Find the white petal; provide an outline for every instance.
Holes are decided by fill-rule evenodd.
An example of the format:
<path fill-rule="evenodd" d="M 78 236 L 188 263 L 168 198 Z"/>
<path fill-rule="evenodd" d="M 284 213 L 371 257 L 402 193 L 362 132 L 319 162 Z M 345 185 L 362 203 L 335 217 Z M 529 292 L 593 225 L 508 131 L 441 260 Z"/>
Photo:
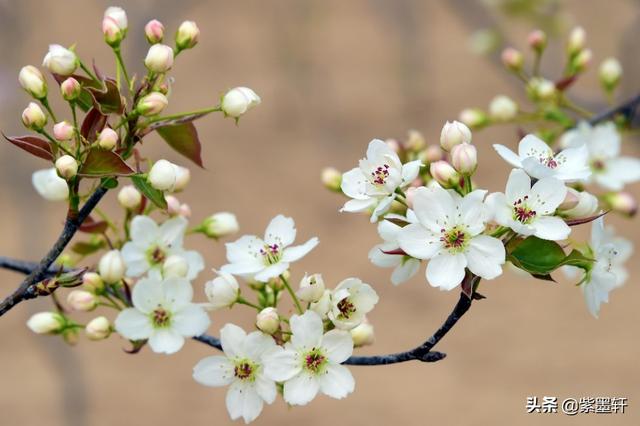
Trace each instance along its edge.
<path fill-rule="evenodd" d="M 193 288 L 188 280 L 176 278 L 174 279 L 167 279 L 162 282 L 162 286 L 164 293 L 164 297 L 165 301 L 172 310 L 177 310 L 189 304 L 193 297 Z"/>
<path fill-rule="evenodd" d="M 451 290 L 459 285 L 463 280 L 465 273 L 464 269 L 467 265 L 467 261 L 464 255 L 460 253 L 455 255 L 446 254 L 440 254 L 432 258 L 427 265 L 426 274 L 427 279 L 430 285 L 434 287 L 439 287 L 443 290 Z"/>
<path fill-rule="evenodd" d="M 395 195 L 391 195 L 380 200 L 372 213 L 371 220 L 370 218 L 371 223 L 375 223 L 378 219 L 378 217 L 386 213 L 395 199 Z"/>
<path fill-rule="evenodd" d="M 445 227 L 449 220 L 455 216 L 455 205 L 454 200 L 449 192 L 440 187 L 436 187 L 428 188 L 422 187 L 415 190 L 413 204 L 415 213 L 420 223 L 426 228 L 435 233 L 439 233 L 442 228 Z"/>
<path fill-rule="evenodd" d="M 542 158 L 547 158 L 554 154 L 549 146 L 542 140 L 536 136 L 532 134 L 527 134 L 519 143 L 518 150 L 518 154 L 521 159 L 532 157 L 537 159 Z"/>
<path fill-rule="evenodd" d="M 354 391 L 355 385 L 355 381 L 351 373 L 347 367 L 342 365 L 328 364 L 323 374 L 319 375 L 318 380 L 321 392 L 335 399 L 342 399 Z"/>
<path fill-rule="evenodd" d="M 159 234 L 158 224 L 148 216 L 138 215 L 133 218 L 130 227 L 130 232 L 131 240 L 137 243 L 141 247 L 149 247 L 157 241 Z"/>
<path fill-rule="evenodd" d="M 260 250 L 264 245 L 263 241 L 255 236 L 246 235 L 233 242 L 225 244 L 227 252 L 227 260 L 231 263 L 254 263 L 260 255 Z"/>
<path fill-rule="evenodd" d="M 524 170 L 518 169 L 513 169 L 510 174 L 507 182 L 505 194 L 507 202 L 510 204 L 519 199 L 521 199 L 528 194 L 531 188 L 531 180 Z"/>
<path fill-rule="evenodd" d="M 59 177 L 55 168 L 50 168 L 48 169 L 39 170 L 33 173 L 32 178 L 32 183 L 37 192 L 44 198 L 49 201 L 62 201 L 68 199 L 69 190 L 67 182 L 63 178 Z"/>
<path fill-rule="evenodd" d="M 229 358 L 244 357 L 246 356 L 244 349 L 244 341 L 247 335 L 241 327 L 228 323 L 220 331 L 220 336 L 222 347 L 224 352 Z"/>
<path fill-rule="evenodd" d="M 151 266 L 147 257 L 146 251 L 137 244 L 133 242 L 127 242 L 123 247 L 121 251 L 122 257 L 127 267 L 126 274 L 129 277 L 137 277 L 142 275 L 149 270 L 150 266 Z"/>
<path fill-rule="evenodd" d="M 315 377 L 305 372 L 302 372 L 285 382 L 283 395 L 284 399 L 288 404 L 295 405 L 305 405 L 315 398 L 319 390 L 319 384 Z"/>
<path fill-rule="evenodd" d="M 275 346 L 264 353 L 262 357 L 262 361 L 264 365 L 264 374 L 271 379 L 279 382 L 288 380 L 300 372 L 302 367 L 301 361 L 299 360 L 298 353 L 292 350 L 285 349 L 280 346 Z"/>
<path fill-rule="evenodd" d="M 501 193 L 493 193 L 488 196 L 487 195 L 486 204 L 489 207 L 490 215 L 494 221 L 503 226 L 507 226 L 512 220 L 513 210 L 508 204 L 507 199 L 505 194 Z"/>
<path fill-rule="evenodd" d="M 475 274 L 485 279 L 493 279 L 502 274 L 502 266 L 505 262 L 505 250 L 503 244 L 499 239 L 483 235 L 479 235 L 471 240 L 468 249 L 465 254 L 467 261 L 469 270 Z"/>
<path fill-rule="evenodd" d="M 422 163 L 420 160 L 416 160 L 407 163 L 402 166 L 402 178 L 404 182 L 409 183 L 416 179 L 419 173 Z"/>
<path fill-rule="evenodd" d="M 529 196 L 529 204 L 532 209 L 536 211 L 538 215 L 545 215 L 552 214 L 565 199 L 567 190 L 565 185 L 557 179 L 553 178 L 544 178 L 535 183 L 531 189 Z"/>
<path fill-rule="evenodd" d="M 398 235 L 398 242 L 401 248 L 408 254 L 413 257 L 420 259 L 428 259 L 436 255 L 440 250 L 442 246 L 442 242 L 440 240 L 440 235 L 432 232 L 420 224 L 409 224 L 401 229 Z"/>
<path fill-rule="evenodd" d="M 240 381 L 235 381 L 229 388 L 226 398 L 226 403 L 227 409 L 232 420 L 235 420 L 242 417 L 246 424 L 257 418 L 263 409 L 263 401 L 257 393 L 253 386 L 247 383 Z"/>
<path fill-rule="evenodd" d="M 235 275 L 239 275 L 243 276 L 255 274 L 265 269 L 266 267 L 260 260 L 254 259 L 253 261 L 245 262 L 233 263 L 227 264 L 222 266 L 220 270 L 225 273 Z"/>
<path fill-rule="evenodd" d="M 338 330 L 335 329 L 328 332 L 323 336 L 321 345 L 326 350 L 326 354 L 329 360 L 335 363 L 342 363 L 353 354 L 353 340 L 350 333 L 346 331 Z"/>
<path fill-rule="evenodd" d="M 555 176 L 557 173 L 556 169 L 552 169 L 541 163 L 539 159 L 531 157 L 527 157 L 522 162 L 524 171 L 529 175 L 534 178 L 539 179 Z"/>
<path fill-rule="evenodd" d="M 360 168 L 354 168 L 342 175 L 341 188 L 343 193 L 349 197 L 358 200 L 366 200 L 369 198 L 366 194 L 366 189 L 368 180 L 361 170 Z"/>
<path fill-rule="evenodd" d="M 514 152 L 510 149 L 503 145 L 499 144 L 494 144 L 493 147 L 498 154 L 506 161 L 514 167 L 521 168 L 522 164 L 519 156 Z"/>
<path fill-rule="evenodd" d="M 160 305 L 164 302 L 164 294 L 162 285 L 159 281 L 148 278 L 144 278 L 139 280 L 132 290 L 132 297 L 133 305 L 139 310 L 144 313 L 150 313 L 156 309 Z"/>
<path fill-rule="evenodd" d="M 197 305 L 193 304 L 183 308 L 173 315 L 171 327 L 183 336 L 188 337 L 198 336 L 204 333 L 208 328 L 211 322 L 204 309 Z"/>
<path fill-rule="evenodd" d="M 397 236 L 402 227 L 388 220 L 383 220 L 378 223 L 377 229 L 378 233 L 382 239 L 386 242 L 397 242 Z"/>
<path fill-rule="evenodd" d="M 269 350 L 276 346 L 276 344 L 272 336 L 263 333 L 259 331 L 255 331 L 248 334 L 244 342 L 244 351 L 249 358 L 256 361 L 260 360 L 263 354 L 264 353 Z"/>
<path fill-rule="evenodd" d="M 483 190 L 477 190 L 465 196 L 456 207 L 456 220 L 459 225 L 463 225 L 467 227 L 467 231 L 473 236 L 480 234 L 485 229 L 487 220 L 489 215 L 486 207 L 482 200 L 487 191 Z"/>
<path fill-rule="evenodd" d="M 193 370 L 193 378 L 199 383 L 206 386 L 217 387 L 228 385 L 234 381 L 234 364 L 227 358 L 223 356 L 209 356 L 199 361 L 195 366 Z"/>
<path fill-rule="evenodd" d="M 114 325 L 117 332 L 128 340 L 138 340 L 147 339 L 153 332 L 153 327 L 150 318 L 134 308 L 127 308 L 120 312 L 117 317 Z"/>
<path fill-rule="evenodd" d="M 159 353 L 172 354 L 179 351 L 184 346 L 184 337 L 177 332 L 169 328 L 164 329 L 156 329 L 154 333 L 150 337 L 148 341 L 150 347 L 154 352 Z"/>
<path fill-rule="evenodd" d="M 307 311 L 301 315 L 293 315 L 290 320 L 290 327 L 293 334 L 291 340 L 292 343 L 295 348 L 303 348 L 310 349 L 319 345 L 323 334 L 323 326 L 322 321 L 319 315 L 312 311 Z"/>
<path fill-rule="evenodd" d="M 273 218 L 267 227 L 265 234 L 264 241 L 268 244 L 278 244 L 280 248 L 288 246 L 295 240 L 296 234 L 295 224 L 292 218 L 286 217 L 282 215 L 279 215 Z"/>
<path fill-rule="evenodd" d="M 401 264 L 395 268 L 391 276 L 391 281 L 393 285 L 398 285 L 406 281 L 415 276 L 419 269 L 420 265 L 420 261 L 415 259 L 408 258 L 404 258 Z"/>
<path fill-rule="evenodd" d="M 277 389 L 276 385 L 274 381 L 269 379 L 263 374 L 259 374 L 256 378 L 254 385 L 255 389 L 258 394 L 267 404 L 271 404 L 275 401 L 277 394 Z"/>
<path fill-rule="evenodd" d="M 355 199 L 347 201 L 344 205 L 340 210 L 346 212 L 359 212 L 367 210 L 371 208 L 378 203 L 375 198 L 367 198 L 365 199 Z"/>
<path fill-rule="evenodd" d="M 275 264 L 269 266 L 264 269 L 255 275 L 254 279 L 261 282 L 266 282 L 272 278 L 277 277 L 284 272 L 289 268 L 289 263 L 285 262 L 281 260 L 281 261 Z"/>
<path fill-rule="evenodd" d="M 319 241 L 317 237 L 313 237 L 303 244 L 298 246 L 288 247 L 284 250 L 282 257 L 282 262 L 293 262 L 299 260 L 307 254 L 314 248 L 318 245 Z"/>
<path fill-rule="evenodd" d="M 542 216 L 536 220 L 534 224 L 535 228 L 535 236 L 543 239 L 555 241 L 563 240 L 567 238 L 571 232 L 571 228 L 560 218 L 551 216 Z"/>
<path fill-rule="evenodd" d="M 183 251 L 180 255 L 184 257 L 188 264 L 188 272 L 186 278 L 193 281 L 204 268 L 204 260 L 202 256 L 199 252 L 195 251 Z"/>
<path fill-rule="evenodd" d="M 375 265 L 384 268 L 397 266 L 402 260 L 403 256 L 401 255 L 395 255 L 385 254 L 384 251 L 388 251 L 393 250 L 399 247 L 392 243 L 390 244 L 380 244 L 373 247 L 370 251 L 368 255 L 369 260 Z"/>
<path fill-rule="evenodd" d="M 162 244 L 167 247 L 180 247 L 182 246 L 184 234 L 188 225 L 188 222 L 184 217 L 178 216 L 165 221 L 159 228 L 159 239 Z"/>

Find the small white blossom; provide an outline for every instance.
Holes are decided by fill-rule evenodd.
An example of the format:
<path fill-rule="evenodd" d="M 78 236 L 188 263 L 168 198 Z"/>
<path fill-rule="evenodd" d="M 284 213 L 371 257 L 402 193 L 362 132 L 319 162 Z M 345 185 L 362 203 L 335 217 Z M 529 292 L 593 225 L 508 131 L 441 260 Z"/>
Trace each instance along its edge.
<path fill-rule="evenodd" d="M 325 289 L 324 281 L 321 274 L 313 274 L 309 276 L 305 274 L 303 278 L 300 283 L 299 289 L 296 293 L 296 295 L 301 301 L 309 303 L 316 302 L 321 298 L 324 293 Z"/>
<path fill-rule="evenodd" d="M 237 119 L 251 109 L 261 103 L 261 98 L 252 89 L 245 87 L 236 87 L 227 92 L 222 99 L 220 107 L 224 114 Z"/>
<path fill-rule="evenodd" d="M 208 309 L 215 310 L 232 306 L 237 301 L 240 292 L 237 280 L 230 274 L 220 271 L 216 271 L 219 276 L 205 284 L 205 293 L 209 301 Z"/>
<path fill-rule="evenodd" d="M 392 284 L 398 285 L 410 279 L 418 272 L 420 265 L 420 261 L 412 257 L 398 254 L 388 254 L 385 252 L 392 252 L 401 248 L 397 239 L 402 227 L 388 220 L 385 220 L 378 223 L 378 233 L 384 242 L 373 247 L 370 251 L 368 256 L 371 262 L 378 267 L 389 268 L 394 267 L 391 277 Z M 406 220 L 410 223 L 416 223 L 417 219 L 414 212 L 408 209 Z"/>
<path fill-rule="evenodd" d="M 342 281 L 333 291 L 331 295 L 331 307 L 328 313 L 328 317 L 338 329 L 350 330 L 359 325 L 364 319 L 366 314 L 372 310 L 379 300 L 378 296 L 374 289 L 368 284 L 364 283 L 359 278 L 349 278 Z"/>

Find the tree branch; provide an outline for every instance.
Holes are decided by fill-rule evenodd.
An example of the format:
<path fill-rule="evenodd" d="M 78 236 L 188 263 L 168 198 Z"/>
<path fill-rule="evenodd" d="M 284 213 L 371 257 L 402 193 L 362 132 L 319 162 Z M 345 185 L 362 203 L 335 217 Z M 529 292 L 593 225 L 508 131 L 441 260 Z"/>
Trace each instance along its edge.
<path fill-rule="evenodd" d="M 63 229 L 57 240 L 49 251 L 23 281 L 17 289 L 0 303 L 0 317 L 16 305 L 22 301 L 35 298 L 38 296 L 35 290 L 36 284 L 46 278 L 54 261 L 59 257 L 77 231 L 80 226 L 109 189 L 100 186 L 89 198 L 77 215 L 73 216 L 69 215 L 65 221 Z M 20 266 L 27 266 L 23 264 Z"/>
<path fill-rule="evenodd" d="M 588 120 L 590 124 L 596 124 L 606 120 L 615 118 L 616 115 L 621 114 L 630 123 L 636 115 L 638 108 L 640 105 L 640 93 L 620 104 L 595 115 Z"/>

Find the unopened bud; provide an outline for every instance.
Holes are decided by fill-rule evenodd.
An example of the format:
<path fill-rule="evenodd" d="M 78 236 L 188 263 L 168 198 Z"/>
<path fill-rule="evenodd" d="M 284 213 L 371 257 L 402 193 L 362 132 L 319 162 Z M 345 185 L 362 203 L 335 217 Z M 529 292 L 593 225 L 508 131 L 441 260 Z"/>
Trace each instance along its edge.
<path fill-rule="evenodd" d="M 19 73 L 19 82 L 22 88 L 32 96 L 37 99 L 44 99 L 47 95 L 47 86 L 46 81 L 39 69 L 31 65 L 27 65 L 22 68 Z"/>
<path fill-rule="evenodd" d="M 171 191 L 175 186 L 177 177 L 176 174 L 176 166 L 169 161 L 162 159 L 154 163 L 154 164 L 148 174 L 147 180 L 154 188 L 163 191 Z"/>
<path fill-rule="evenodd" d="M 98 303 L 95 296 L 91 293 L 87 291 L 81 290 L 74 290 L 69 293 L 67 298 L 67 302 L 72 309 L 78 311 L 88 311 L 92 310 L 96 308 Z"/>
<path fill-rule="evenodd" d="M 62 121 L 55 124 L 53 128 L 53 135 L 56 140 L 61 141 L 67 141 L 72 139 L 74 135 L 75 131 L 74 127 L 66 121 Z"/>
<path fill-rule="evenodd" d="M 321 298 L 324 293 L 325 289 L 325 285 L 321 274 L 315 274 L 308 276 L 306 274 L 300 282 L 300 286 L 296 294 L 299 299 L 305 302 L 310 303 L 317 302 Z"/>
<path fill-rule="evenodd" d="M 222 272 L 218 272 L 218 277 L 213 280 L 206 283 L 205 286 L 205 293 L 209 301 L 211 310 L 214 310 L 226 307 L 229 307 L 237 301 L 240 293 L 239 286 L 236 279 L 232 275 Z"/>
<path fill-rule="evenodd" d="M 273 334 L 279 329 L 280 323 L 279 315 L 275 307 L 267 307 L 258 313 L 256 319 L 256 325 L 258 329 L 267 334 Z"/>
<path fill-rule="evenodd" d="M 120 7 L 111 6 L 106 9 L 103 17 L 113 19 L 119 29 L 126 32 L 128 28 L 128 21 L 127 16 L 125 10 Z"/>
<path fill-rule="evenodd" d="M 164 27 L 162 23 L 155 19 L 150 21 L 146 24 L 144 28 L 145 32 L 145 36 L 148 42 L 153 45 L 162 42 L 164 35 Z"/>
<path fill-rule="evenodd" d="M 445 153 L 439 145 L 429 145 L 421 154 L 421 159 L 423 163 L 428 164 L 445 159 Z"/>
<path fill-rule="evenodd" d="M 564 201 L 558 208 L 559 212 L 564 216 L 570 218 L 580 218 L 589 217 L 597 212 L 599 205 L 598 198 L 586 191 L 579 192 L 572 188 L 567 188 L 567 195 Z"/>
<path fill-rule="evenodd" d="M 638 208 L 638 204 L 634 197 L 630 194 L 626 192 L 619 192 L 617 193 L 612 193 L 604 195 L 604 200 L 610 208 L 614 211 L 630 217 L 636 215 Z"/>
<path fill-rule="evenodd" d="M 513 119 L 517 115 L 518 111 L 518 105 L 510 98 L 503 95 L 494 97 L 489 106 L 489 113 L 492 118 L 496 120 L 503 121 L 507 121 Z"/>
<path fill-rule="evenodd" d="M 450 187 L 455 185 L 460 180 L 460 176 L 457 172 L 448 162 L 444 161 L 438 161 L 430 164 L 430 173 L 433 178 L 444 187 Z"/>
<path fill-rule="evenodd" d="M 164 262 L 162 268 L 163 276 L 165 279 L 170 278 L 182 278 L 186 277 L 189 271 L 189 265 L 186 259 L 179 255 L 170 255 Z"/>
<path fill-rule="evenodd" d="M 60 45 L 49 45 L 49 50 L 44 59 L 42 64 L 51 72 L 63 76 L 69 76 L 75 71 L 79 63 L 76 54 L 72 51 Z"/>
<path fill-rule="evenodd" d="M 105 127 L 100 133 L 97 140 L 99 146 L 103 149 L 107 150 L 111 150 L 115 148 L 117 144 L 119 138 L 118 133 L 109 127 Z"/>
<path fill-rule="evenodd" d="M 60 314 L 52 312 L 40 312 L 31 316 L 27 322 L 28 328 L 35 333 L 40 334 L 52 334 L 61 330 L 65 324 L 65 320 Z"/>
<path fill-rule="evenodd" d="M 191 209 L 189 205 L 185 203 L 180 204 L 180 208 L 178 214 L 182 217 L 186 218 L 190 218 L 192 213 Z"/>
<path fill-rule="evenodd" d="M 401 144 L 395 139 L 389 138 L 384 141 L 389 148 L 394 152 L 399 154 L 402 150 Z"/>
<path fill-rule="evenodd" d="M 22 121 L 25 127 L 35 131 L 40 131 L 46 125 L 47 121 L 47 117 L 42 110 L 39 105 L 31 101 L 22 114 Z"/>
<path fill-rule="evenodd" d="M 191 21 L 184 21 L 179 27 L 175 37 L 176 46 L 178 50 L 188 49 L 192 48 L 197 44 L 200 31 L 195 22 Z"/>
<path fill-rule="evenodd" d="M 365 318 L 362 323 L 350 330 L 353 342 L 355 347 L 360 347 L 373 344 L 375 339 L 374 328 Z"/>
<path fill-rule="evenodd" d="M 88 323 L 85 328 L 85 332 L 87 337 L 91 340 L 102 340 L 108 338 L 112 330 L 111 325 L 108 319 L 104 316 L 100 316 L 95 318 Z"/>
<path fill-rule="evenodd" d="M 61 83 L 60 89 L 63 98 L 67 101 L 72 101 L 76 99 L 80 96 L 82 88 L 79 82 L 73 77 L 69 77 Z"/>
<path fill-rule="evenodd" d="M 104 282 L 98 273 L 94 272 L 85 272 L 82 277 L 83 285 L 84 289 L 95 294 L 100 293 L 104 290 Z"/>
<path fill-rule="evenodd" d="M 261 104 L 261 99 L 252 89 L 245 87 L 236 87 L 236 88 L 229 90 L 224 96 L 221 102 L 221 108 L 225 115 L 235 118 L 238 118 L 255 106 Z"/>
<path fill-rule="evenodd" d="M 421 151 L 425 148 L 426 144 L 425 139 L 422 133 L 416 130 L 409 130 L 408 134 L 408 138 L 406 142 L 406 149 L 410 151 L 417 152 Z"/>
<path fill-rule="evenodd" d="M 138 208 L 142 200 L 142 196 L 140 192 L 132 185 L 126 185 L 121 188 L 118 194 L 117 199 L 120 205 L 124 208 L 130 210 L 134 210 Z"/>
<path fill-rule="evenodd" d="M 488 120 L 487 116 L 481 109 L 477 108 L 468 108 L 461 111 L 459 115 L 459 120 L 466 125 L 471 128 L 479 128 L 487 124 Z"/>
<path fill-rule="evenodd" d="M 126 267 L 123 258 L 118 250 L 111 250 L 103 255 L 99 262 L 98 269 L 100 275 L 105 282 L 110 283 L 118 283 L 124 276 Z"/>
<path fill-rule="evenodd" d="M 112 17 L 104 16 L 102 23 L 102 30 L 104 37 L 105 42 L 110 46 L 115 48 L 119 46 L 125 35 L 125 32 L 120 29 L 116 21 Z"/>
<path fill-rule="evenodd" d="M 470 175 L 474 173 L 477 167 L 477 150 L 474 145 L 464 143 L 454 146 L 451 152 L 451 160 L 454 167 L 458 172 L 464 175 Z"/>
<path fill-rule="evenodd" d="M 56 160 L 55 165 L 59 175 L 63 178 L 68 180 L 76 176 L 78 169 L 78 164 L 74 157 L 70 155 L 64 155 Z"/>
<path fill-rule="evenodd" d="M 578 205 L 579 201 L 580 192 L 572 188 L 568 187 L 567 192 L 565 198 L 562 203 L 558 206 L 558 210 L 562 211 L 563 210 L 569 210 L 574 208 Z"/>
<path fill-rule="evenodd" d="M 190 181 L 190 177 L 191 177 L 189 169 L 181 166 L 175 165 L 176 169 L 176 181 L 173 190 L 174 192 L 178 192 L 184 190 Z"/>
<path fill-rule="evenodd" d="M 472 139 L 472 135 L 470 129 L 463 123 L 454 120 L 453 122 L 447 121 L 441 130 L 440 145 L 445 151 L 449 151 L 456 145 L 463 143 L 470 143 Z"/>
<path fill-rule="evenodd" d="M 172 47 L 162 44 L 155 44 L 150 47 L 144 62 L 148 70 L 158 74 L 167 72 L 173 66 L 174 58 L 174 53 Z"/>
<path fill-rule="evenodd" d="M 592 58 L 592 51 L 589 49 L 583 49 L 574 57 L 571 63 L 571 67 L 574 73 L 583 72 L 587 67 L 590 63 Z"/>
<path fill-rule="evenodd" d="M 231 235 L 237 233 L 239 229 L 239 225 L 236 217 L 233 213 L 225 212 L 220 212 L 212 215 L 203 221 L 202 227 L 206 235 L 211 238 L 219 238 Z"/>
<path fill-rule="evenodd" d="M 168 100 L 165 95 L 159 92 L 153 92 L 140 99 L 137 105 L 137 110 L 141 115 L 146 116 L 151 116 L 159 114 L 168 104 Z"/>
<path fill-rule="evenodd" d="M 586 34 L 585 30 L 581 27 L 576 27 L 570 33 L 567 46 L 567 50 L 570 56 L 573 56 L 584 49 L 586 41 Z"/>
<path fill-rule="evenodd" d="M 503 64 L 509 69 L 513 71 L 517 72 L 521 71 L 523 66 L 524 60 L 523 56 L 521 52 L 513 48 L 510 47 L 503 50 L 501 57 Z"/>
<path fill-rule="evenodd" d="M 602 62 L 599 68 L 599 78 L 602 85 L 607 91 L 612 91 L 619 83 L 623 72 L 622 67 L 619 61 L 615 58 L 608 58 Z"/>
<path fill-rule="evenodd" d="M 321 177 L 322 184 L 328 189 L 335 192 L 341 192 L 342 173 L 335 168 L 331 167 L 327 167 L 322 170 Z"/>
<path fill-rule="evenodd" d="M 167 204 L 167 212 L 171 217 L 179 215 L 180 211 L 181 204 L 179 200 L 175 196 L 169 195 L 165 195 L 165 200 Z"/>
<path fill-rule="evenodd" d="M 557 89 L 555 85 L 552 81 L 542 78 L 535 78 L 530 80 L 529 85 L 529 89 L 534 98 L 539 100 L 548 101 L 554 99 L 557 94 Z"/>
<path fill-rule="evenodd" d="M 538 29 L 531 32 L 527 37 L 527 41 L 531 49 L 532 49 L 539 54 L 546 48 L 547 42 L 547 38 L 546 33 Z"/>

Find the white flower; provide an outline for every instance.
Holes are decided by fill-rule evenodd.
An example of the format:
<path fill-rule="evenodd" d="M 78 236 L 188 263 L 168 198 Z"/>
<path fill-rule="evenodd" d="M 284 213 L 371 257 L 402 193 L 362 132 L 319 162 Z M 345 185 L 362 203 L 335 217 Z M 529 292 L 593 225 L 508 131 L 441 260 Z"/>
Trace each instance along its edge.
<path fill-rule="evenodd" d="M 388 254 L 384 252 L 391 252 L 400 248 L 398 241 L 398 236 L 402 227 L 388 220 L 385 220 L 378 223 L 378 233 L 384 242 L 373 247 L 368 254 L 369 259 L 375 266 L 386 268 L 394 267 L 391 277 L 391 281 L 393 285 L 398 285 L 410 279 L 418 272 L 420 264 L 419 260 L 409 256 L 394 254 Z M 408 209 L 406 218 L 409 223 L 416 223 L 417 219 L 414 212 Z"/>
<path fill-rule="evenodd" d="M 266 376 L 266 370 L 263 366 L 263 353 L 277 347 L 273 338 L 258 331 L 253 332 L 247 335 L 243 329 L 233 324 L 226 324 L 221 330 L 221 343 L 225 356 L 211 356 L 203 359 L 193 368 L 193 377 L 200 384 L 214 387 L 229 386 L 226 398 L 226 406 L 231 419 L 235 420 L 242 417 L 246 424 L 256 419 L 262 411 L 264 403 L 270 404 L 274 402 L 277 394 L 277 390 L 274 381 Z"/>
<path fill-rule="evenodd" d="M 304 405 L 310 402 L 320 392 L 337 399 L 344 398 L 354 390 L 355 382 L 348 368 L 340 364 L 350 357 L 353 351 L 353 342 L 349 332 L 335 329 L 323 334 L 323 326 L 321 318 L 312 311 L 307 311 L 302 315 L 293 315 L 290 320 L 292 334 L 291 341 L 286 344 L 284 348 L 278 346 L 266 352 L 263 357 L 266 375 L 273 380 L 284 382 L 283 398 L 290 405 Z"/>
<path fill-rule="evenodd" d="M 561 144 L 570 148 L 584 146 L 588 149 L 589 164 L 592 172 L 591 179 L 603 188 L 614 191 L 619 191 L 627 184 L 640 180 L 640 160 L 632 157 L 620 156 L 621 137 L 614 123 L 608 122 L 592 127 L 588 122 L 581 122 L 577 127 L 567 132 L 562 136 Z"/>
<path fill-rule="evenodd" d="M 541 179 L 531 187 L 531 179 L 522 169 L 513 169 L 508 180 L 505 193 L 492 193 L 487 198 L 487 203 L 492 207 L 495 221 L 499 224 L 510 228 L 520 235 L 534 235 L 539 238 L 554 241 L 566 239 L 572 230 L 561 218 L 554 216 L 555 211 L 566 197 L 567 189 L 560 180 L 550 177 Z"/>
<path fill-rule="evenodd" d="M 261 103 L 261 99 L 252 89 L 245 87 L 236 87 L 227 92 L 222 99 L 221 104 L 221 109 L 225 115 L 230 116 L 237 119 L 251 109 Z"/>
<path fill-rule="evenodd" d="M 325 291 L 325 286 L 324 281 L 321 274 L 313 274 L 309 276 L 305 274 L 303 278 L 300 282 L 299 288 L 296 294 L 299 300 L 309 303 L 317 302 L 323 295 Z"/>
<path fill-rule="evenodd" d="M 534 135 L 528 134 L 520 141 L 517 155 L 507 147 L 499 144 L 493 144 L 494 148 L 503 159 L 515 167 L 524 169 L 531 176 L 538 179 L 552 177 L 564 181 L 575 181 L 586 180 L 591 174 L 588 165 L 588 150 L 583 146 L 566 149 L 557 154 L 543 141 Z"/>
<path fill-rule="evenodd" d="M 205 293 L 209 301 L 208 309 L 215 310 L 231 306 L 237 301 L 240 292 L 237 280 L 230 274 L 220 271 L 216 271 L 218 277 L 210 281 L 205 284 Z"/>
<path fill-rule="evenodd" d="M 233 243 L 226 243 L 228 264 L 224 265 L 221 270 L 228 273 L 245 277 L 253 277 L 256 281 L 265 282 L 281 274 L 289 268 L 290 263 L 299 260 L 312 250 L 318 244 L 318 240 L 315 236 L 302 245 L 290 247 L 296 236 L 296 231 L 293 219 L 278 214 L 269 224 L 265 232 L 264 239 L 254 236 L 245 235 Z"/>
<path fill-rule="evenodd" d="M 193 290 L 189 282 L 184 279 L 169 279 L 161 281 L 153 278 L 142 278 L 134 287 L 132 293 L 133 308 L 128 308 L 120 312 L 115 321 L 115 328 L 118 333 L 130 340 L 140 340 L 147 339 L 152 350 L 157 353 L 171 354 L 180 350 L 184 343 L 185 337 L 193 337 L 204 333 L 210 324 L 210 320 L 203 308 L 191 302 L 193 295 Z"/>
<path fill-rule="evenodd" d="M 69 76 L 75 71 L 78 65 L 78 60 L 76 54 L 72 51 L 60 45 L 54 44 L 49 46 L 49 50 L 43 61 L 43 66 L 49 69 L 50 72 L 63 76 Z"/>
<path fill-rule="evenodd" d="M 486 279 L 493 279 L 502 274 L 502 266 L 505 261 L 505 251 L 502 242 L 495 238 L 482 234 L 485 228 L 487 217 L 487 210 L 483 202 L 485 190 L 477 190 L 463 197 L 439 187 L 435 186 L 428 188 L 419 188 L 415 191 L 413 204 L 418 223 L 411 223 L 400 230 L 398 236 L 400 247 L 409 255 L 419 259 L 430 259 L 426 271 L 426 278 L 432 287 L 439 287 L 443 290 L 450 290 L 458 286 L 464 278 L 466 268 L 476 275 Z"/>
<path fill-rule="evenodd" d="M 165 262 L 169 256 L 178 255 L 185 259 L 188 264 L 188 272 L 186 276 L 187 280 L 193 280 L 204 267 L 204 261 L 201 255 L 196 251 L 185 251 L 182 246 L 185 232 L 188 224 L 187 220 L 180 216 L 169 219 L 159 226 L 155 221 L 147 216 L 138 215 L 131 221 L 130 232 L 131 240 L 122 247 L 122 255 L 127 266 L 126 275 L 130 277 L 137 277 L 149 272 L 159 276 Z"/>
<path fill-rule="evenodd" d="M 331 295 L 331 307 L 328 313 L 328 317 L 337 328 L 347 330 L 354 328 L 360 324 L 364 319 L 366 314 L 372 310 L 379 300 L 378 295 L 369 284 L 363 283 L 359 278 L 349 278 L 342 281 L 333 291 Z"/>
<path fill-rule="evenodd" d="M 309 309 L 317 314 L 324 320 L 328 318 L 328 313 L 331 308 L 331 299 L 332 291 L 328 289 L 325 289 L 322 295 L 318 301 L 311 303 Z"/>
<path fill-rule="evenodd" d="M 67 200 L 69 193 L 67 182 L 57 174 L 56 168 L 50 168 L 48 169 L 39 170 L 33 173 L 32 178 L 32 183 L 37 192 L 44 198 L 49 201 L 60 201 Z"/>
<path fill-rule="evenodd" d="M 352 212 L 359 212 L 374 208 L 371 218 L 371 222 L 375 222 L 377 218 L 388 210 L 396 196 L 396 190 L 407 186 L 417 177 L 421 164 L 420 160 L 412 161 L 403 165 L 397 154 L 382 140 L 374 139 L 369 144 L 367 151 L 367 157 L 359 161 L 359 166 L 343 174 L 341 188 L 345 195 L 352 198 L 342 207 L 341 211 Z"/>

